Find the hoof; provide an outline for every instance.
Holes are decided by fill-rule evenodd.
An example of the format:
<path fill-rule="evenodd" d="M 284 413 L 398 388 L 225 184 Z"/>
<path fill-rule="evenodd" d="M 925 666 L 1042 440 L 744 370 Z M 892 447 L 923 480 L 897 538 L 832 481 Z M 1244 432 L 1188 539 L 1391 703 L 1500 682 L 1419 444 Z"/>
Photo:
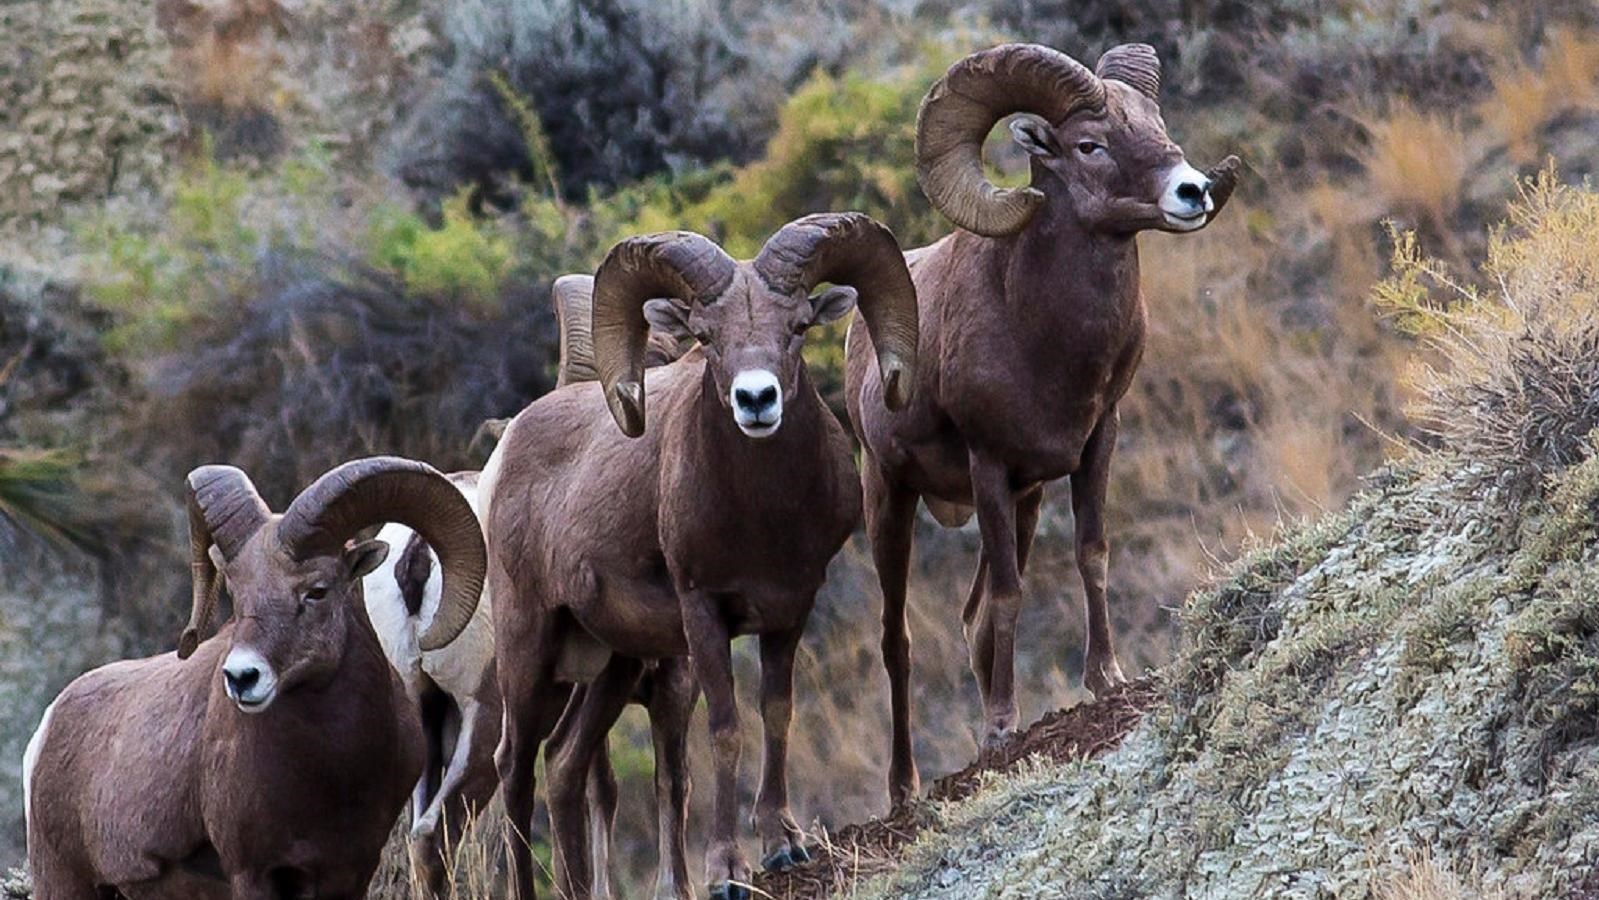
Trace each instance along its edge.
<path fill-rule="evenodd" d="M 711 886 L 709 893 L 711 900 L 751 900 L 751 893 L 749 888 L 741 884 L 729 882 Z"/>
<path fill-rule="evenodd" d="M 796 863 L 788 848 L 782 846 L 764 858 L 761 863 L 763 869 L 768 872 L 779 873 L 784 872 L 793 867 Z"/>
<path fill-rule="evenodd" d="M 1015 733 L 1014 728 L 992 729 L 985 735 L 981 750 L 984 754 L 991 753 L 999 749 L 1009 742 Z"/>
<path fill-rule="evenodd" d="M 796 844 L 792 847 L 791 858 L 795 865 L 802 865 L 810 862 L 812 857 L 808 850 L 801 844 Z"/>

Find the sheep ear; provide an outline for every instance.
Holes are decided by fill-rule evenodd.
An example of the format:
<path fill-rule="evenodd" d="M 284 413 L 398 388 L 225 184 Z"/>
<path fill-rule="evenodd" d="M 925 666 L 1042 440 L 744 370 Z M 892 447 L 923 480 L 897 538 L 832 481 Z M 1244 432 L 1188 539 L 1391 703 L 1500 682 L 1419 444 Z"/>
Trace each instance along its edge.
<path fill-rule="evenodd" d="M 673 299 L 657 298 L 646 301 L 642 308 L 646 320 L 653 329 L 682 341 L 692 340 L 693 336 L 687 324 L 689 309 Z"/>
<path fill-rule="evenodd" d="M 858 294 L 855 288 L 847 286 L 838 286 L 829 289 L 811 298 L 813 313 L 811 325 L 823 325 L 839 320 L 857 306 Z"/>
<path fill-rule="evenodd" d="M 352 578 L 359 579 L 374 571 L 384 562 L 390 551 L 389 545 L 385 541 L 373 539 L 358 543 L 346 550 L 343 557 L 350 570 Z"/>
<path fill-rule="evenodd" d="M 1011 120 L 1009 128 L 1015 142 L 1031 155 L 1043 157 L 1059 156 L 1059 149 L 1052 130 L 1046 122 L 1037 116 L 1027 115 L 1019 115 Z"/>

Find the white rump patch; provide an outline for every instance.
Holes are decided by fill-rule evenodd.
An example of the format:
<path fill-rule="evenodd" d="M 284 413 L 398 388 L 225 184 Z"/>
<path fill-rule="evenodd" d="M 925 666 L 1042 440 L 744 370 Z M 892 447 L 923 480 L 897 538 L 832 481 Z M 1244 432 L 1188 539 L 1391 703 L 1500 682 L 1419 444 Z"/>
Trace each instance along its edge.
<path fill-rule="evenodd" d="M 31 798 L 33 791 L 32 784 L 34 774 L 54 708 L 55 703 L 53 700 L 44 712 L 39 725 L 31 737 L 25 749 L 22 761 L 22 779 L 25 825 L 31 820 Z"/>

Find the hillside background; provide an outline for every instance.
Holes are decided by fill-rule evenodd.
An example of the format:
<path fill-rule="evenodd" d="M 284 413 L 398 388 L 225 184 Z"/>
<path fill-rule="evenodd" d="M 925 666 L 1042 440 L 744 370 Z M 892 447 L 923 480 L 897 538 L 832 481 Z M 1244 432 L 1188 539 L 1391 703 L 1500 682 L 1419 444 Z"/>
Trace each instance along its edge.
<path fill-rule="evenodd" d="M 1555 180 L 1576 184 L 1599 168 L 1599 11 L 1589 2 L 1417 0 L 989 0 L 985 2 L 349 0 L 22 0 L 0 6 L 0 865 L 21 861 L 20 754 L 44 704 L 73 675 L 106 660 L 170 649 L 187 609 L 179 484 L 191 466 L 224 460 L 246 468 L 275 507 L 332 464 L 357 455 L 398 452 L 452 470 L 482 463 L 481 421 L 511 414 L 552 385 L 555 341 L 547 288 L 557 274 L 590 270 L 615 239 L 641 231 L 692 227 L 747 255 L 777 226 L 808 211 L 861 209 L 889 223 L 908 247 L 948 230 L 919 194 L 910 165 L 915 108 L 927 86 L 955 57 L 1003 39 L 1045 42 L 1086 61 L 1124 40 L 1154 43 L 1165 63 L 1164 117 L 1196 165 L 1238 152 L 1248 172 L 1226 215 L 1199 236 L 1142 238 L 1151 340 L 1128 402 L 1112 479 L 1110 592 L 1122 659 L 1132 673 L 1174 660 L 1184 598 L 1212 570 L 1285 525 L 1341 508 L 1400 445 L 1438 446 L 1436 428 L 1413 411 L 1408 367 L 1435 357 L 1403 307 L 1375 305 L 1373 287 L 1390 273 L 1390 223 L 1462 273 L 1475 274 L 1520 179 L 1554 164 Z M 830 827 L 883 812 L 886 684 L 878 658 L 878 591 L 860 537 L 838 558 L 801 654 L 792 769 L 797 814 Z M 943 531 L 920 526 L 912 580 L 920 764 L 928 777 L 960 768 L 975 755 L 979 709 L 957 621 L 978 544 L 975 529 Z M 1064 487 L 1050 496 L 1034 554 L 1018 664 L 1024 720 L 1080 699 L 1081 602 Z M 626 799 L 649 794 L 649 745 L 635 710 L 612 740 Z M 637 800 L 624 805 L 620 839 L 639 879 L 653 858 L 653 815 Z M 827 398 L 840 409 L 840 330 L 808 348 Z M 997 128 L 989 157 L 1011 179 L 1025 170 Z M 757 730 L 747 728 L 746 787 L 754 789 Z M 739 647 L 741 687 L 754 686 L 753 648 Z"/>

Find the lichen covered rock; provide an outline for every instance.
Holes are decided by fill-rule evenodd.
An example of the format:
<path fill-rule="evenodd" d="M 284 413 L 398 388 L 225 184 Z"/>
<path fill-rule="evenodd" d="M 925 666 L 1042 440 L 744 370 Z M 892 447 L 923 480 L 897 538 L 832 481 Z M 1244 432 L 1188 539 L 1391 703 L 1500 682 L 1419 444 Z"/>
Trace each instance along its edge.
<path fill-rule="evenodd" d="M 1173 670 L 1171 694 L 1117 750 L 1093 762 L 1036 770 L 996 784 L 970 803 L 942 810 L 943 826 L 913 848 L 899 872 L 868 887 L 867 897 L 1335 897 L 1367 895 L 1426 857 L 1466 876 L 1475 891 L 1513 896 L 1572 896 L 1599 868 L 1599 507 L 1599 459 L 1593 456 L 1564 473 L 1513 517 L 1499 495 L 1466 493 L 1461 462 L 1441 456 L 1385 476 L 1343 512 L 1247 559 L 1231 577 L 1193 599 L 1185 612 L 1191 644 Z"/>
<path fill-rule="evenodd" d="M 150 5 L 103 0 L 29 0 L 0 6 L 0 31 L 7 49 L 0 56 L 0 227 L 49 215 L 62 203 L 94 200 L 159 187 L 182 124 L 166 75 L 167 50 Z"/>

